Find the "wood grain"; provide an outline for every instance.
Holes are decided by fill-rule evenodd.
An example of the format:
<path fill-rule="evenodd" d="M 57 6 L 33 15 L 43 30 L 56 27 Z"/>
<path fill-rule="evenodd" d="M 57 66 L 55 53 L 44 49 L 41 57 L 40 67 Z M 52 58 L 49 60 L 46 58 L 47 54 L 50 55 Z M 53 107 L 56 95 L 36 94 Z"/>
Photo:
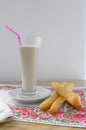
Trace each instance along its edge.
<path fill-rule="evenodd" d="M 9 122 L 0 124 L 0 130 L 83 130 L 82 128 L 67 127 L 51 125 L 42 124 L 32 123 L 22 122 L 16 121 L 13 121 Z M 85 86 L 86 88 L 86 81 L 84 80 L 79 80 L 75 81 L 69 81 L 67 82 L 72 82 L 76 85 L 74 86 Z M 38 82 L 38 85 L 46 85 L 44 86 L 51 85 L 49 84 L 53 81 L 49 81 L 45 82 Z M 9 83 L 9 81 L 7 84 L 18 84 L 16 83 Z M 2 84 L 6 84 L 7 83 L 5 82 Z M 58 81 L 61 82 L 65 82 L 63 81 Z M 86 129 L 83 129 L 85 130 L 86 130 Z"/>

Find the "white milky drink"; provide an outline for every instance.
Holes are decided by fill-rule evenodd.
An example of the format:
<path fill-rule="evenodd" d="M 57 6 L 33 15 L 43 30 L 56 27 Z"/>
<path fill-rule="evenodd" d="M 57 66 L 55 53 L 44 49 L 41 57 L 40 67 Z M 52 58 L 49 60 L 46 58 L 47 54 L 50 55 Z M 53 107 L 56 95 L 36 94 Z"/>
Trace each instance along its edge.
<path fill-rule="evenodd" d="M 21 46 L 19 47 L 20 55 L 21 66 L 22 74 L 22 91 L 28 93 L 33 93 L 36 89 L 36 76 L 37 66 L 37 62 L 38 54 L 40 46 L 38 45 L 32 45 L 28 46 Z"/>

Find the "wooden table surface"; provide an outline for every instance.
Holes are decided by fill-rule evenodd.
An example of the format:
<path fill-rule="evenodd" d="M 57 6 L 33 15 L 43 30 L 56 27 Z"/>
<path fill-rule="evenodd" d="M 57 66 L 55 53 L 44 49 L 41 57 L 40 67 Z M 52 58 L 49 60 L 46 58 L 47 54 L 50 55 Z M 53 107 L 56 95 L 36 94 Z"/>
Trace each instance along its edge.
<path fill-rule="evenodd" d="M 83 130 L 83 128 L 80 128 L 68 127 L 59 126 L 55 125 L 57 126 L 53 125 L 48 125 L 44 124 L 32 123 L 23 122 L 15 121 L 10 121 L 12 122 L 8 122 L 6 123 L 0 124 L 0 130 L 58 130 L 56 129 L 63 130 Z M 69 81 L 67 82 L 71 82 L 75 83 L 76 88 L 78 86 L 85 86 L 86 88 L 86 81 L 84 80 L 79 80 L 75 81 Z M 41 85 L 46 85 L 44 86 L 49 85 L 51 85 L 49 84 L 53 81 L 48 81 L 50 82 L 39 82 L 36 84 Z M 14 83 L 8 83 L 11 84 L 16 84 Z M 58 82 L 62 82 L 64 81 L 60 81 Z M 6 84 L 5 81 L 4 84 Z"/>

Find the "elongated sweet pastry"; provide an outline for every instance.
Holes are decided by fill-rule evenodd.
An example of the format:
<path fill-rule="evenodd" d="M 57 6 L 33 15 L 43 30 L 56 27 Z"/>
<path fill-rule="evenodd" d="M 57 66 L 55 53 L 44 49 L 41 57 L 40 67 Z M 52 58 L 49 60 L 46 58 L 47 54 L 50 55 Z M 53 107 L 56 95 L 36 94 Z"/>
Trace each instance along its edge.
<path fill-rule="evenodd" d="M 53 102 L 57 99 L 59 95 L 58 96 L 57 92 L 54 92 L 50 97 L 46 99 L 41 103 L 39 107 L 41 111 L 42 109 L 43 111 L 49 109 Z"/>
<path fill-rule="evenodd" d="M 67 102 L 68 100 L 68 104 L 69 103 L 75 107 L 77 109 L 82 109 L 83 107 L 83 105 L 82 105 L 80 97 L 76 94 L 72 92 L 70 92 L 63 87 L 61 86 L 63 85 L 56 83 L 58 82 L 55 82 L 51 83 L 52 88 L 62 97 L 66 99 Z"/>
<path fill-rule="evenodd" d="M 49 113 L 54 114 L 55 114 L 65 101 L 65 99 L 63 97 L 59 96 L 53 103 L 50 108 L 49 111 Z"/>

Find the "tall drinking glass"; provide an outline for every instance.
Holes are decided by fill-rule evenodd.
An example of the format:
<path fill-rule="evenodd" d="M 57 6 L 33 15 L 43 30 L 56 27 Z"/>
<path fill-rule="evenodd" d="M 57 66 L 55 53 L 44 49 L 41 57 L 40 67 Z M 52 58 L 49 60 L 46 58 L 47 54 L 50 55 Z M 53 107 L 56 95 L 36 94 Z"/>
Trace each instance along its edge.
<path fill-rule="evenodd" d="M 21 65 L 22 79 L 22 88 L 18 88 L 14 90 L 11 90 L 9 93 L 9 94 L 12 98 L 18 101 L 25 103 L 32 102 L 30 103 L 40 101 L 48 97 L 51 93 L 51 91 L 43 86 L 36 86 L 37 70 L 38 55 L 40 47 L 40 43 L 41 39 L 39 36 L 33 37 L 28 38 L 28 42 L 23 42 L 22 44 L 20 35 L 8 26 L 6 25 L 5 27 L 15 35 L 17 36 L 19 44 L 20 60 Z"/>

